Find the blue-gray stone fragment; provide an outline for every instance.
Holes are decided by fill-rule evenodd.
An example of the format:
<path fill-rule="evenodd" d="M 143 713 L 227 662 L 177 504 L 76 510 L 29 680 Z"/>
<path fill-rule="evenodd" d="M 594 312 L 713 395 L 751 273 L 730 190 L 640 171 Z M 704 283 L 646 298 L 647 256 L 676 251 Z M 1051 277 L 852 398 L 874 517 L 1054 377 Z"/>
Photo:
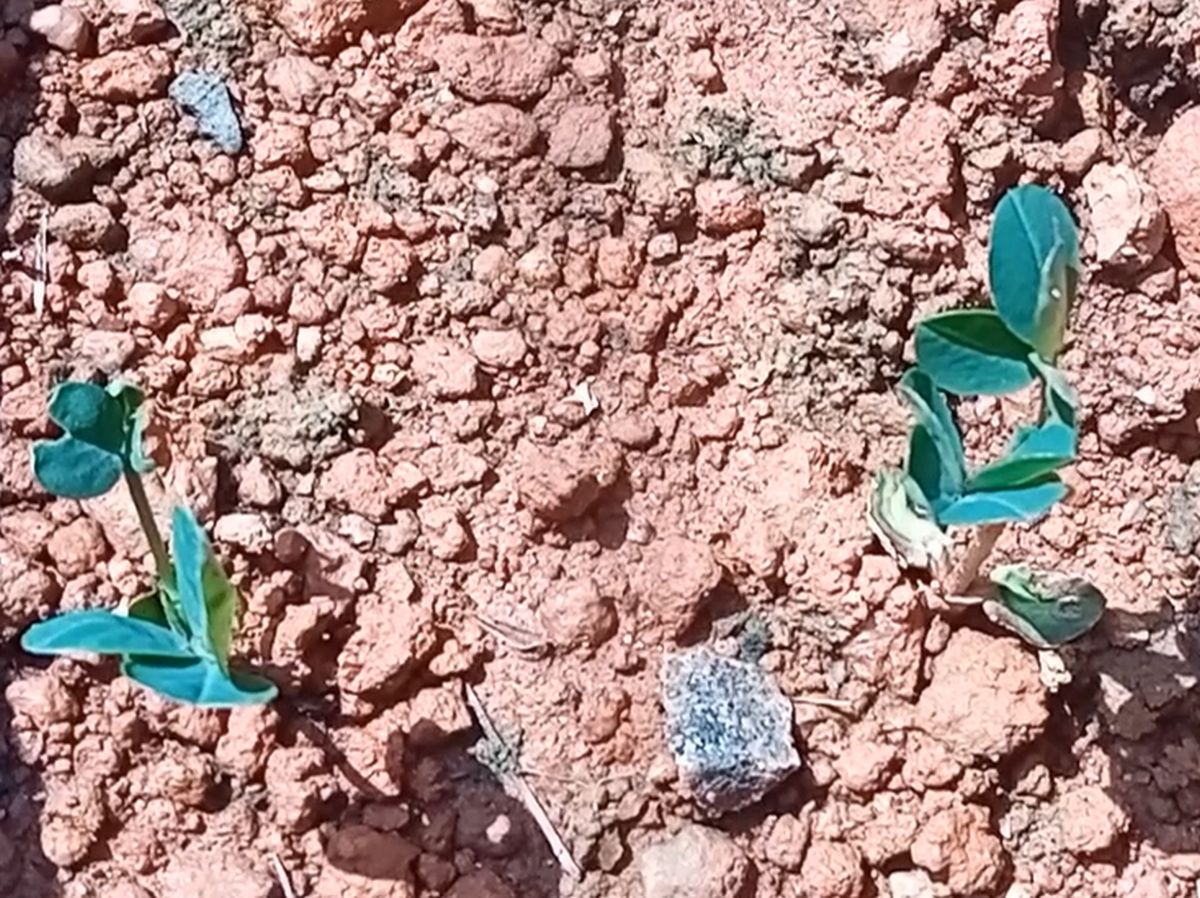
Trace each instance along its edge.
<path fill-rule="evenodd" d="M 226 82 L 214 73 L 188 70 L 180 73 L 170 86 L 169 93 L 172 99 L 189 114 L 196 119 L 199 133 L 213 141 L 223 151 L 232 154 L 240 153 L 244 144 L 242 130 Z"/>
<path fill-rule="evenodd" d="M 802 765 L 793 740 L 793 706 L 762 668 L 699 648 L 665 655 L 661 673 L 667 739 L 683 784 L 699 804 L 719 813 L 741 809 L 757 801 Z"/>

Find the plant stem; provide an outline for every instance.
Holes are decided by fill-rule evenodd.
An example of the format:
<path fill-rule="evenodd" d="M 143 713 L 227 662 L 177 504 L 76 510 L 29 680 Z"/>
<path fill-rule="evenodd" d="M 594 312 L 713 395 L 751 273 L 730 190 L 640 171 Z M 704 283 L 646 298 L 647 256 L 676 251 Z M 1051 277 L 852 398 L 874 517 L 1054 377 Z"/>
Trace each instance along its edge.
<path fill-rule="evenodd" d="M 125 479 L 142 528 L 148 540 L 155 563 L 157 576 L 164 580 L 169 574 L 170 566 L 165 544 L 154 518 L 141 478 L 137 473 L 127 469 L 125 473 Z"/>
<path fill-rule="evenodd" d="M 1006 526 L 1001 523 L 983 525 L 974 534 L 965 554 L 948 579 L 947 590 L 949 596 L 960 596 L 965 595 L 978 577 L 980 569 L 989 556 Z"/>

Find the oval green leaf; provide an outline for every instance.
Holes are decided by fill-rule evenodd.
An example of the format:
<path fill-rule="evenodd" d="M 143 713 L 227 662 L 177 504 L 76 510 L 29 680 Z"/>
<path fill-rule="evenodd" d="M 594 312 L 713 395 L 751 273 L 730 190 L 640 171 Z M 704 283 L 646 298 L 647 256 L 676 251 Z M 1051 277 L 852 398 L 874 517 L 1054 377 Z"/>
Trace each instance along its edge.
<path fill-rule="evenodd" d="M 995 595 L 984 603 L 984 611 L 992 621 L 1014 632 L 1036 647 L 1045 649 L 1058 647 L 1080 637 L 1093 628 L 1102 616 L 1106 606 L 1106 597 L 1093 585 L 1084 579 L 1052 572 L 1034 570 L 1022 565 L 998 566 L 990 576 L 995 588 Z"/>
<path fill-rule="evenodd" d="M 1046 361 L 1053 361 L 1061 347 L 1067 319 L 1074 297 L 1080 273 L 1078 234 L 1069 210 L 1058 196 L 1040 185 L 1023 185 L 1008 191 L 995 209 L 989 243 L 989 281 L 995 307 L 1010 331 L 1035 348 Z"/>
<path fill-rule="evenodd" d="M 1077 431 L 1078 403 L 1077 393 L 1069 383 L 1061 370 L 1039 358 L 1036 354 L 1031 354 L 1031 361 L 1043 381 L 1043 399 L 1044 419 L 1052 419 L 1058 421 Z"/>
<path fill-rule="evenodd" d="M 40 441 L 34 445 L 34 474 L 43 487 L 53 494 L 75 499 L 94 498 L 114 487 L 124 469 L 143 473 L 153 467 L 142 447 L 145 418 L 142 393 L 130 385 L 118 382 L 104 388 L 88 382 L 69 381 L 56 385 L 51 393 L 48 410 L 51 419 L 65 431 L 64 436 L 52 441 Z"/>
<path fill-rule="evenodd" d="M 109 394 L 104 388 L 88 382 L 67 381 L 56 385 L 52 391 L 48 409 L 50 418 L 65 431 L 79 439 L 117 455 L 123 454 L 126 434 L 124 408 L 120 400 Z"/>
<path fill-rule="evenodd" d="M 106 389 L 121 405 L 124 413 L 126 432 L 125 456 L 128 466 L 137 473 L 144 474 L 154 469 L 154 463 L 144 452 L 145 430 L 148 422 L 143 392 L 131 384 L 121 381 L 115 381 Z"/>
<path fill-rule="evenodd" d="M 21 639 L 22 648 L 30 653 L 52 655 L 83 652 L 110 655 L 125 655 L 134 654 L 175 659 L 188 658 L 192 655 L 188 648 L 178 636 L 167 629 L 146 621 L 117 615 L 105 610 L 82 610 L 69 612 L 49 620 L 34 624 L 26 630 Z"/>
<path fill-rule="evenodd" d="M 123 470 L 120 456 L 68 434 L 55 440 L 36 442 L 33 448 L 33 469 L 36 480 L 49 492 L 63 498 L 84 499 L 100 496 L 112 489 L 120 478 Z"/>
<path fill-rule="evenodd" d="M 1021 428 L 1008 454 L 978 471 L 968 479 L 967 492 L 1013 488 L 1038 480 L 1075 460 L 1077 438 L 1074 429 L 1057 420 L 1051 419 L 1039 426 Z"/>
<path fill-rule="evenodd" d="M 945 527 L 952 526 L 976 526 L 993 523 L 1031 522 L 1044 516 L 1066 493 L 1066 487 L 1056 475 L 1051 474 L 1040 480 L 1013 488 L 970 492 L 937 509 L 938 523 Z"/>
<path fill-rule="evenodd" d="M 924 425 L 916 424 L 910 434 L 905 473 L 920 494 L 927 505 L 935 509 L 952 501 L 961 495 L 963 486 L 962 480 L 952 474 L 952 465 L 943 458 L 940 447 Z"/>
<path fill-rule="evenodd" d="M 994 311 L 974 309 L 941 313 L 918 323 L 915 340 L 918 367 L 928 375 L 939 389 L 958 395 L 999 395 L 1014 392 L 1033 382 L 1036 374 L 1028 359 L 1030 348 L 1010 332 Z"/>
<path fill-rule="evenodd" d="M 199 653 L 215 659 L 222 669 L 228 669 L 237 601 L 237 593 L 214 554 L 205 532 L 189 509 L 180 505 L 174 509 L 172 521 L 172 539 L 174 578 L 165 591 L 168 598 L 176 600 L 186 626 Z"/>
<path fill-rule="evenodd" d="M 208 647 L 209 637 L 208 610 L 205 598 L 203 576 L 205 564 L 211 552 L 206 535 L 192 512 L 186 506 L 176 506 L 173 511 L 172 520 L 171 543 L 174 574 L 174 596 L 178 598 L 179 607 L 193 643 L 200 647 Z"/>
<path fill-rule="evenodd" d="M 138 657 L 129 657 L 122 664 L 122 674 L 165 697 L 194 706 L 225 708 L 268 703 L 278 696 L 277 687 L 270 681 L 258 675 L 238 672 L 228 674 L 212 659 L 199 658 L 186 661 Z"/>
<path fill-rule="evenodd" d="M 934 445 L 942 471 L 941 479 L 950 492 L 959 493 L 966 475 L 966 461 L 962 442 L 957 426 L 945 397 L 937 388 L 930 377 L 920 369 L 910 369 L 900 381 L 899 391 L 913 409 L 918 425 L 924 428 L 929 439 Z"/>
<path fill-rule="evenodd" d="M 211 549 L 203 571 L 203 586 L 208 617 L 208 635 L 209 643 L 216 659 L 223 668 L 227 669 L 231 649 L 237 604 L 237 593 Z"/>

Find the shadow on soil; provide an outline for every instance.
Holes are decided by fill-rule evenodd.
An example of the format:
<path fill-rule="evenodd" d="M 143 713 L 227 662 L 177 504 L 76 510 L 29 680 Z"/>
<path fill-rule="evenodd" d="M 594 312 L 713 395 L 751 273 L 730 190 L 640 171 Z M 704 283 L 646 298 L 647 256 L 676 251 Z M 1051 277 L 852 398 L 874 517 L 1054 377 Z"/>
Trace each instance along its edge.
<path fill-rule="evenodd" d="M 1194 690 L 1200 673 L 1200 617 L 1194 609 L 1179 615 L 1167 604 L 1161 612 L 1137 614 L 1110 609 L 1099 631 L 1068 654 L 1064 652 L 1074 680 L 1062 693 L 1064 712 L 1030 753 L 1058 775 L 1070 777 L 1077 772 L 1077 759 L 1084 745 L 1097 745 L 1107 757 L 1108 794 L 1130 819 L 1130 834 L 1125 843 L 1148 843 L 1167 855 L 1200 853 L 1200 738 L 1195 725 L 1200 716 L 1200 699 Z"/>
<path fill-rule="evenodd" d="M 0 888 L 8 898 L 57 898 L 63 893 L 57 881 L 57 868 L 44 855 L 41 845 L 41 808 L 40 797 L 44 792 L 39 772 L 21 761 L 12 728 L 12 713 L 6 701 L 0 701 L 0 807 Z M 10 666 L 5 684 L 11 679 L 12 670 Z"/>
<path fill-rule="evenodd" d="M 388 755 L 397 762 L 387 770 L 395 788 L 391 795 L 383 794 L 333 746 L 329 736 L 308 732 L 332 758 L 335 768 L 358 789 L 334 820 L 333 832 L 325 846 L 326 862 L 346 873 L 369 879 L 416 883 L 426 892 L 443 893 L 457 880 L 464 894 L 534 898 L 557 898 L 562 873 L 533 817 L 519 801 L 505 793 L 495 774 L 468 751 L 483 737 L 478 729 L 449 738 L 436 724 L 423 719 L 405 731 L 397 731 L 388 739 Z"/>
<path fill-rule="evenodd" d="M 3 62 L 0 60 L 0 251 L 9 248 L 8 220 L 13 196 L 13 149 L 17 140 L 30 129 L 40 98 L 40 90 L 37 78 L 36 58 L 28 59 L 24 69 L 16 75 L 3 74 Z M 6 0 L 0 0 L 0 14 L 4 9 Z M 3 263 L 0 263 L 0 275 L 4 270 Z"/>
<path fill-rule="evenodd" d="M 9 898 L 56 898 L 63 893 L 57 881 L 58 870 L 44 855 L 41 845 L 41 801 L 43 786 L 39 772 L 23 762 L 12 726 L 12 714 L 7 702 L 0 699 L 0 890 Z M 13 195 L 13 149 L 18 139 L 31 129 L 40 98 L 37 61 L 39 54 L 36 47 L 23 49 L 23 69 L 17 74 L 4 74 L 0 63 L 0 284 L 25 260 L 24 256 L 9 258 L 7 250 L 28 246 L 27 235 L 10 235 L 8 227 Z M 0 346 L 8 339 L 12 319 L 0 310 Z M 0 680 L 0 689 L 11 681 L 13 673 L 11 658 L 5 658 L 5 673 Z M 0 518 L 10 510 L 0 494 Z M 7 4 L 0 0 L 0 20 Z M 0 430 L 0 441 L 7 436 Z"/>

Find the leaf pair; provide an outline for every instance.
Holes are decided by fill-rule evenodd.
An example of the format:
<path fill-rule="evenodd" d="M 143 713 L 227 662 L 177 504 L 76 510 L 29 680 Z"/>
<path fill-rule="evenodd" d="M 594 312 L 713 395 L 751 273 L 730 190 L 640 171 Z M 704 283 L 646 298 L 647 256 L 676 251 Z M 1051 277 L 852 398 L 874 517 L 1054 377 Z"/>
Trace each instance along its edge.
<path fill-rule="evenodd" d="M 996 208 L 989 242 L 989 279 L 994 309 L 957 310 L 933 316 L 918 324 L 915 340 L 918 364 L 942 390 L 958 395 L 998 395 L 1013 392 L 1033 383 L 1041 362 L 1052 366 L 1062 346 L 1067 319 L 1079 281 L 1080 269 L 1078 234 L 1068 209 L 1054 193 L 1038 185 L 1023 185 L 1008 192 Z"/>
<path fill-rule="evenodd" d="M 946 399 L 928 375 L 913 368 L 902 379 L 899 389 L 914 411 L 916 422 L 911 434 L 905 471 L 926 501 L 939 527 L 962 526 L 1035 520 L 1045 514 L 1066 492 L 1055 472 L 1075 458 L 1075 430 L 1056 417 L 1048 417 L 1036 426 L 1020 429 L 1005 457 L 973 473 L 968 471 L 961 437 Z"/>
<path fill-rule="evenodd" d="M 74 381 L 59 384 L 52 391 L 49 406 L 49 417 L 65 431 L 58 439 L 36 443 L 33 450 L 33 467 L 36 478 L 50 493 L 67 498 L 81 499 L 97 497 L 111 489 L 125 472 L 144 473 L 154 468 L 152 462 L 145 456 L 142 443 L 145 426 L 144 395 L 134 386 L 116 381 L 105 388 L 91 383 Z"/>
<path fill-rule="evenodd" d="M 135 603 L 127 616 L 101 610 L 74 611 L 32 626 L 22 635 L 22 648 L 37 655 L 86 652 L 121 656 L 124 675 L 170 698 L 190 704 L 221 707 L 268 702 L 278 694 L 275 685 L 260 677 L 230 671 L 228 664 L 237 594 L 215 557 L 202 528 L 190 510 L 180 506 L 174 510 L 172 533 L 173 563 L 170 576 L 158 585 L 158 590 Z"/>

